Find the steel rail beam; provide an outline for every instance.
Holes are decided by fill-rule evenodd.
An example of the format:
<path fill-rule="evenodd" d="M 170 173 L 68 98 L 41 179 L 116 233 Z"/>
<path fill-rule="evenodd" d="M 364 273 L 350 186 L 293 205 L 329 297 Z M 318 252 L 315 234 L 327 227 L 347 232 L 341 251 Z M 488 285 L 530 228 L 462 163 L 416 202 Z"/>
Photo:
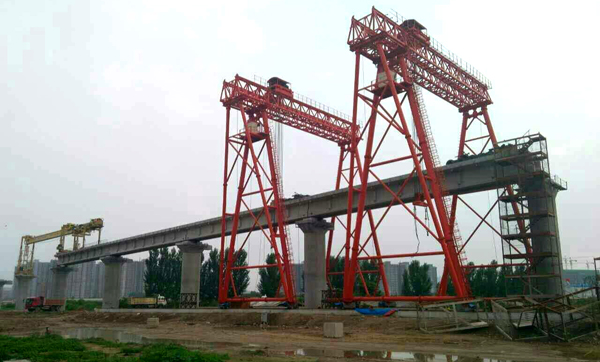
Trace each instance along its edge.
<path fill-rule="evenodd" d="M 118 256 L 136 253 L 167 246 L 171 246 L 184 241 L 197 241 L 221 238 L 221 216 L 196 222 L 117 240 L 112 242 L 89 246 L 75 251 L 57 253 L 58 265 L 69 265 L 96 260 L 109 256 Z M 510 170 L 506 169 L 500 184 L 496 177 L 496 162 L 493 154 L 485 154 L 461 161 L 457 161 L 442 167 L 445 176 L 447 192 L 451 195 L 461 195 L 491 190 L 517 182 L 518 170 L 514 170 L 514 178 L 510 178 Z M 294 223 L 309 217 L 324 218 L 347 214 L 348 189 L 341 189 L 285 202 L 289 223 Z M 370 210 L 387 207 L 394 198 L 379 181 L 369 183 L 367 188 L 366 209 Z M 410 203 L 420 191 L 420 186 L 416 177 L 411 177 L 399 198 L 406 203 Z M 250 212 L 240 213 L 239 232 L 248 232 L 255 223 L 255 219 Z M 391 190 L 398 190 L 410 175 L 403 175 L 382 180 Z M 257 221 L 266 226 L 266 219 L 263 214 Z M 231 231 L 231 217 L 228 217 L 227 234 Z M 261 209 L 251 210 L 256 215 L 260 214 Z M 354 210 L 357 206 L 355 201 Z"/>

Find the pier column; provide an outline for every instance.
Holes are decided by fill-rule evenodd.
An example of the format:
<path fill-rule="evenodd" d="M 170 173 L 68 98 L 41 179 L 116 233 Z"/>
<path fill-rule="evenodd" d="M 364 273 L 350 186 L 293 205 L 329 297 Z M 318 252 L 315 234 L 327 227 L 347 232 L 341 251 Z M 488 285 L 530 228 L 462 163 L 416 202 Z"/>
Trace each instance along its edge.
<path fill-rule="evenodd" d="M 62 308 L 63 311 L 66 305 L 67 293 L 67 279 L 70 272 L 75 269 L 67 266 L 57 266 L 51 269 L 53 274 L 51 295 L 48 299 L 61 299 L 65 301 L 65 303 Z"/>
<path fill-rule="evenodd" d="M 326 265 L 325 261 L 326 257 L 325 244 L 326 246 L 325 236 L 327 231 L 333 229 L 333 225 L 321 219 L 313 218 L 308 218 L 298 222 L 297 225 L 303 232 L 304 236 L 304 304 L 306 308 L 319 308 L 321 304 L 322 290 L 326 290 Z M 298 291 L 301 287 L 297 286 Z"/>
<path fill-rule="evenodd" d="M 198 242 L 187 241 L 176 245 L 182 253 L 181 287 L 180 292 L 180 308 L 198 308 L 200 299 L 199 295 L 200 289 L 200 283 L 202 259 L 202 254 L 204 250 L 210 250 L 213 248 L 206 244 Z"/>
<path fill-rule="evenodd" d="M 4 280 L 0 279 L 0 301 L 2 301 L 3 297 L 3 291 L 4 285 L 9 285 L 13 284 L 12 281 L 6 280 Z"/>
<path fill-rule="evenodd" d="M 530 195 L 527 199 L 529 208 L 530 224 L 530 231 L 533 236 L 531 240 L 532 247 L 536 262 L 535 272 L 540 278 L 532 278 L 532 282 L 534 289 L 533 294 L 541 294 L 541 298 L 552 298 L 566 294 L 563 288 L 562 269 L 562 256 L 556 204 L 556 198 L 558 191 L 549 181 L 543 180 L 527 185 Z"/>
<path fill-rule="evenodd" d="M 100 260 L 105 264 L 105 277 L 102 308 L 105 309 L 118 309 L 119 305 L 121 286 L 121 279 L 122 265 L 129 260 L 118 256 L 110 256 Z"/>
<path fill-rule="evenodd" d="M 15 301 L 15 310 L 19 311 L 23 311 L 25 307 L 25 299 L 30 297 L 29 292 L 30 287 L 32 280 L 36 277 L 29 275 L 15 275 L 16 282 L 16 286 L 14 286 L 15 289 L 13 293 Z"/>

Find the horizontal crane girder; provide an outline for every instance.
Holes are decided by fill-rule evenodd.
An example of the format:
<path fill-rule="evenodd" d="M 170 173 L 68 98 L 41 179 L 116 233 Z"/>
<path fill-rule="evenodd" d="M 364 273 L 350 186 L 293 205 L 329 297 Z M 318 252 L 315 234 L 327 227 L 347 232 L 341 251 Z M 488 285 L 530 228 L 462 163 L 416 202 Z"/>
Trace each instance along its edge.
<path fill-rule="evenodd" d="M 345 144 L 351 142 L 351 123 L 347 120 L 294 98 L 293 93 L 287 94 L 272 91 L 269 87 L 236 75 L 232 81 L 224 81 L 221 96 L 221 101 L 224 106 L 239 110 L 244 109 L 248 112 L 253 112 L 265 110 L 271 120 L 275 121 L 340 144 Z"/>
<path fill-rule="evenodd" d="M 377 64 L 381 61 L 377 49 L 378 43 L 384 49 L 387 59 L 392 63 L 396 57 L 401 56 L 407 58 L 409 75 L 417 84 L 462 110 L 492 103 L 488 91 L 489 83 L 476 74 L 465 69 L 431 45 L 430 38 L 422 30 L 424 29 L 417 22 L 409 20 L 399 24 L 373 7 L 371 14 L 359 19 L 353 18 L 347 43 L 352 51 L 358 51 L 365 57 Z M 391 65 L 397 73 L 401 73 L 400 64 Z"/>

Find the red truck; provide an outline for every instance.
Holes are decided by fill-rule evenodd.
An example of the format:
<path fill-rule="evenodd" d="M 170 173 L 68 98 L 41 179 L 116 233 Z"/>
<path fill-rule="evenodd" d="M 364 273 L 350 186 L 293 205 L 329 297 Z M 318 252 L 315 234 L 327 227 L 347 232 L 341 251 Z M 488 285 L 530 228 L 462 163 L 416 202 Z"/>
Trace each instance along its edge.
<path fill-rule="evenodd" d="M 65 304 L 65 299 L 47 299 L 42 296 L 38 297 L 31 297 L 26 299 L 25 304 L 25 309 L 31 312 L 40 310 L 45 311 L 59 311 Z"/>

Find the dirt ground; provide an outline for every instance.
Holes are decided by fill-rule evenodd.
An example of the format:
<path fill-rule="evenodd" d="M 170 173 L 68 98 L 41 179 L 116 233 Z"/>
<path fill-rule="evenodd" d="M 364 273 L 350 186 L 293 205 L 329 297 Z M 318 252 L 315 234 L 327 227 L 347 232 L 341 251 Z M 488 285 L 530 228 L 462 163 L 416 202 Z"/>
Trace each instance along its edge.
<path fill-rule="evenodd" d="M 472 332 L 438 335 L 425 334 L 417 330 L 415 319 L 368 316 L 346 316 L 278 314 L 272 325 L 260 326 L 260 312 L 248 314 L 197 314 L 103 313 L 82 311 L 62 313 L 39 312 L 29 313 L 2 311 L 0 315 L 0 334 L 17 336 L 46 332 L 61 333 L 78 328 L 92 328 L 130 333 L 153 339 L 175 340 L 185 345 L 197 342 L 204 348 L 232 354 L 259 354 L 265 356 L 288 356 L 297 359 L 307 356 L 320 361 L 338 360 L 342 357 L 366 360 L 386 358 L 431 361 L 481 361 L 485 358 L 494 361 L 559 361 L 600 360 L 600 344 L 596 338 L 574 343 L 518 342 L 507 341 L 492 328 Z M 344 323 L 345 337 L 340 339 L 325 339 L 322 332 L 323 323 L 328 321 L 339 321 Z M 150 317 L 160 317 L 160 327 L 153 329 L 146 328 L 146 319 Z M 402 354 L 379 353 L 379 351 L 419 353 L 418 356 L 406 357 Z"/>

